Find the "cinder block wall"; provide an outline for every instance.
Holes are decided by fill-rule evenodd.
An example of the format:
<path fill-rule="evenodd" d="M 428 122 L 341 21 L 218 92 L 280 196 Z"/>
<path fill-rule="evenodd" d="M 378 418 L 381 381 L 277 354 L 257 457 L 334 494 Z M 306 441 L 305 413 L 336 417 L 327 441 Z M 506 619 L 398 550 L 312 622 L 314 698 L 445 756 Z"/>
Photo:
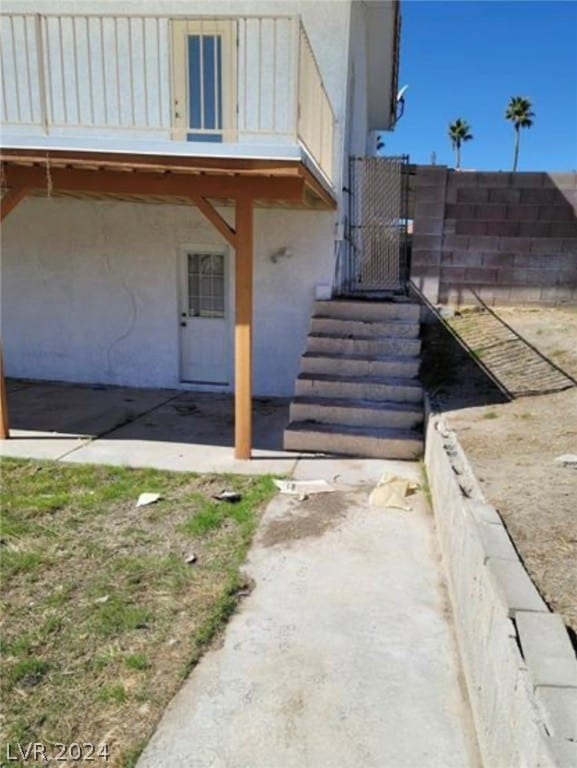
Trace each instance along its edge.
<path fill-rule="evenodd" d="M 440 166 L 418 166 L 416 175 L 411 277 L 433 303 L 468 304 L 475 303 L 471 287 L 490 305 L 527 305 L 577 303 L 577 173 L 527 173 L 454 171 Z"/>

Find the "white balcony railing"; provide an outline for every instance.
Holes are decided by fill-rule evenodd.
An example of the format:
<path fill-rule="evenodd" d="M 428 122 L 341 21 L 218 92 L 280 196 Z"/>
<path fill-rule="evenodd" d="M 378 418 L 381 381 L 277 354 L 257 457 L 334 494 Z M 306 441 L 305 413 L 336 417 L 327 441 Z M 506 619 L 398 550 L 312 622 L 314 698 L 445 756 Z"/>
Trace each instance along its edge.
<path fill-rule="evenodd" d="M 71 137 L 133 135 L 143 138 L 200 141 L 269 143 L 281 141 L 300 141 L 330 181 L 333 170 L 335 118 L 308 36 L 298 16 L 192 18 L 149 16 L 1 14 L 0 18 L 1 118 L 5 131 L 22 135 Z"/>

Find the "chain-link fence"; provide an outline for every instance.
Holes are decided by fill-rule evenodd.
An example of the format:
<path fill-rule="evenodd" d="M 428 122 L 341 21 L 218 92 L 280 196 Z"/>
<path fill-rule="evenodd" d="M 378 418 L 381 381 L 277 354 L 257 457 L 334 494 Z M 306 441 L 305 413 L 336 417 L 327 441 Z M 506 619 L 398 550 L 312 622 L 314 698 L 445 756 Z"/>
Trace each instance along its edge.
<path fill-rule="evenodd" d="M 408 180 L 407 174 L 408 156 L 393 157 L 350 157 L 350 201 L 346 240 L 347 244 L 342 288 L 344 293 L 404 292 L 408 275 L 407 208 Z"/>

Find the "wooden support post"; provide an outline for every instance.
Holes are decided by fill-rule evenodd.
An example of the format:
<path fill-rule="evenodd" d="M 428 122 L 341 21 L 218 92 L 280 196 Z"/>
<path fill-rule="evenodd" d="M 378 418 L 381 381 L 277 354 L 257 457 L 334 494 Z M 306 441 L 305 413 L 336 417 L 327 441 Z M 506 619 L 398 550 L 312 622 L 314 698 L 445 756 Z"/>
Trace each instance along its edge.
<path fill-rule="evenodd" d="M 0 439 L 6 439 L 10 436 L 9 431 L 9 424 L 7 402 L 5 381 L 3 365 L 3 359 L 2 346 L 0 341 Z"/>
<path fill-rule="evenodd" d="M 235 288 L 236 315 L 235 324 L 235 459 L 250 459 L 252 447 L 252 312 L 254 224 L 253 219 L 254 199 L 242 197 L 236 200 L 236 255 Z"/>

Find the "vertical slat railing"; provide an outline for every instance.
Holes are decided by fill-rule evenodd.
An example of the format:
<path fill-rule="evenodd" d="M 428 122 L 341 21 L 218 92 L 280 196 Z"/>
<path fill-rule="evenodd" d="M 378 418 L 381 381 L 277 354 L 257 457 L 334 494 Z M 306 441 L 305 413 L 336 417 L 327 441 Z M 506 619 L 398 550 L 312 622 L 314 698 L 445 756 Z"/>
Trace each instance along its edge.
<path fill-rule="evenodd" d="M 92 68 L 91 31 L 90 19 L 86 17 L 86 33 L 87 55 L 88 77 L 88 82 L 90 102 L 90 107 L 91 123 L 95 124 L 94 93 L 94 86 Z"/>
<path fill-rule="evenodd" d="M 2 14 L 0 63 L 2 67 L 1 101 L 5 126 L 37 126 L 46 132 L 63 129 L 139 130 L 170 131 L 172 124 L 171 86 L 174 82 L 173 61 L 173 25 L 191 22 L 185 34 L 199 34 L 201 52 L 193 86 L 199 89 L 200 126 L 190 126 L 190 113 L 186 117 L 183 134 L 218 134 L 258 141 L 260 137 L 300 141 L 328 179 L 332 179 L 335 116 L 308 36 L 299 16 L 181 17 L 172 18 L 154 15 L 64 14 Z M 182 81 L 188 97 L 191 87 L 189 71 L 182 73 Z M 227 133 L 229 116 L 233 114 L 234 130 Z M 221 80 L 228 82 L 227 102 Z M 212 50 L 213 61 L 201 54 Z"/>
<path fill-rule="evenodd" d="M 38 99 L 40 108 L 40 117 L 45 133 L 48 134 L 50 123 L 48 111 L 48 101 L 47 96 L 45 60 L 44 51 L 44 37 L 42 16 L 37 13 L 34 17 L 35 39 L 37 63 L 38 95 Z"/>
<path fill-rule="evenodd" d="M 301 78 L 301 47 L 300 20 L 295 16 L 292 21 L 291 30 L 291 49 L 293 53 L 293 64 L 291 68 L 293 72 L 293 82 L 294 115 L 293 122 L 294 140 L 298 142 L 299 134 L 300 112 L 301 111 L 300 102 Z"/>
<path fill-rule="evenodd" d="M 299 104 L 298 117 L 298 138 L 309 152 L 328 179 L 332 181 L 333 173 L 333 164 L 334 142 L 336 121 L 332 106 L 323 82 L 319 67 L 307 34 L 301 22 L 299 38 L 299 58 L 298 91 Z"/>
<path fill-rule="evenodd" d="M 162 73 L 161 52 L 161 28 L 160 19 L 158 16 L 155 20 L 156 28 L 156 46 L 157 68 L 157 83 L 158 105 L 158 119 L 160 123 L 162 121 L 163 107 L 163 99 L 164 93 Z"/>
<path fill-rule="evenodd" d="M 72 46 L 74 65 L 73 79 L 75 87 L 76 101 L 76 108 L 77 124 L 83 124 L 80 91 L 80 80 L 78 62 L 78 46 L 74 43 Z M 62 75 L 62 86 L 63 102 L 66 103 L 66 94 L 67 90 L 65 76 L 66 69 L 65 62 L 65 50 L 62 27 L 62 22 L 60 25 L 60 35 L 59 39 L 60 43 L 60 56 Z M 77 35 L 77 18 L 72 16 L 72 35 L 73 41 L 76 41 Z"/>
<path fill-rule="evenodd" d="M 39 126 L 46 132 L 54 128 L 132 128 L 169 129 L 168 107 L 163 100 L 168 94 L 166 81 L 169 65 L 162 60 L 169 56 L 168 38 L 164 43 L 163 34 L 168 36 L 169 20 L 161 17 L 117 17 L 105 15 L 1 14 L 1 56 L 2 72 L 1 95 L 2 117 L 5 126 Z"/>
<path fill-rule="evenodd" d="M 108 94 L 106 72 L 106 64 L 104 38 L 104 32 L 103 25 L 104 21 L 102 17 L 100 17 L 99 22 L 100 51 L 101 59 L 102 87 L 103 99 L 104 120 L 105 124 L 108 122 Z"/>
<path fill-rule="evenodd" d="M 201 19 L 200 26 L 199 55 L 199 78 L 200 100 L 200 125 L 203 130 L 206 125 L 205 120 L 205 100 L 204 77 L 204 52 L 203 52 L 205 28 L 204 21 Z"/>
<path fill-rule="evenodd" d="M 30 46 L 28 28 L 28 20 L 26 17 L 23 24 L 26 68 L 26 76 L 28 99 L 31 119 L 34 119 L 33 99 L 32 90 L 32 74 L 30 58 L 31 51 L 30 50 Z"/>
<path fill-rule="evenodd" d="M 16 107 L 19 122 L 22 122 L 20 91 L 19 70 L 17 63 L 16 50 L 14 27 L 14 17 L 10 16 L 10 29 L 12 45 L 12 54 L 14 70 Z"/>
<path fill-rule="evenodd" d="M 298 44 L 298 17 L 288 16 L 276 17 L 265 16 L 261 17 L 243 17 L 237 20 L 237 49 L 236 74 L 238 79 L 237 94 L 237 132 L 249 138 L 261 136 L 277 136 L 293 141 L 297 141 L 298 69 L 298 58 L 294 57 Z"/>
<path fill-rule="evenodd" d="M 276 105 L 277 104 L 276 97 L 277 75 L 277 25 L 275 21 L 273 24 L 273 41 L 272 45 L 273 51 L 272 78 L 273 89 L 272 108 L 272 125 L 273 133 L 276 132 L 276 127 L 277 123 L 276 118 L 277 114 Z"/>
<path fill-rule="evenodd" d="M 131 125 L 131 127 L 136 127 L 135 112 L 134 87 L 133 49 L 133 43 L 132 20 L 128 15 L 126 18 L 128 34 L 128 60 L 129 64 L 128 66 L 130 86 Z"/>

